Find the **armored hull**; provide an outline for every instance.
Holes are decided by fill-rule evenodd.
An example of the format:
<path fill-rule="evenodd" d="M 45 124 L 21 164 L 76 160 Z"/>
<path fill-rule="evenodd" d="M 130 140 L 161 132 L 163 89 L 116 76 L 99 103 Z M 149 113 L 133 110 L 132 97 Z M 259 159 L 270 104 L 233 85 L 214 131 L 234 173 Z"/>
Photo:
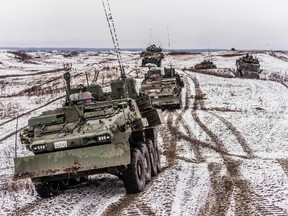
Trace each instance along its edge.
<path fill-rule="evenodd" d="M 108 95 L 99 96 L 99 88 L 89 88 L 94 89 L 98 92 L 92 92 L 92 95 L 98 95 L 98 98 L 91 98 L 78 101 L 67 101 L 63 107 L 53 110 L 49 110 L 44 112 L 39 116 L 32 117 L 28 122 L 28 128 L 21 133 L 21 141 L 34 155 L 26 157 L 14 158 L 14 178 L 31 178 L 39 195 L 44 198 L 59 194 L 59 188 L 69 185 L 69 181 L 75 182 L 75 179 L 84 179 L 91 174 L 107 172 L 116 175 L 123 180 L 127 192 L 131 193 L 135 193 L 143 190 L 146 183 L 151 180 L 151 175 L 156 175 L 160 170 L 160 162 L 155 127 L 163 122 L 160 111 L 153 108 L 150 102 L 145 95 L 140 97 L 136 94 L 133 80 L 124 80 L 120 79 L 112 82 L 111 86 L 112 92 Z M 75 90 L 71 89 L 66 92 L 69 94 Z M 71 77 L 66 74 L 66 82 Z"/>
<path fill-rule="evenodd" d="M 236 68 L 237 66 L 236 72 L 236 76 L 246 78 L 259 78 L 260 74 L 262 71 L 260 68 L 259 60 L 248 54 L 247 55 L 236 60 Z"/>
<path fill-rule="evenodd" d="M 204 61 L 200 63 L 195 65 L 195 68 L 198 69 L 215 69 L 217 68 L 215 64 L 211 61 L 207 60 L 204 60 Z"/>
<path fill-rule="evenodd" d="M 154 44 L 146 48 L 146 50 L 140 53 L 140 57 L 142 58 L 142 67 L 149 63 L 152 64 L 157 65 L 155 66 L 159 67 L 161 66 L 161 62 L 164 57 L 164 53 L 162 53 L 162 49 L 160 47 L 156 47 Z"/>
<path fill-rule="evenodd" d="M 164 71 L 159 68 L 153 68 L 149 70 L 141 84 L 141 91 L 146 94 L 150 96 L 153 106 L 159 108 L 181 108 L 181 90 L 184 84 L 179 74 L 175 72 L 175 68 L 164 68 Z"/>

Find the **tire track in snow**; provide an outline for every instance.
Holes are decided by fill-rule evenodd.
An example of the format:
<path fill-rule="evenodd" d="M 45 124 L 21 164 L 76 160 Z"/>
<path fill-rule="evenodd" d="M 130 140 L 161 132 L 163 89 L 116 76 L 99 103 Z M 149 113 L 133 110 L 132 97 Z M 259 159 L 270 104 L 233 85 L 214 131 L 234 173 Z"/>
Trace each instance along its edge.
<path fill-rule="evenodd" d="M 183 118 L 181 114 L 176 113 L 178 122 L 183 126 L 187 133 L 189 137 L 195 140 L 196 140 L 196 136 L 195 135 L 191 129 L 188 124 Z M 189 141 L 191 145 L 194 155 L 195 153 L 195 158 L 197 162 L 204 162 L 205 160 L 201 153 L 199 146 L 200 145 L 197 145 L 193 142 Z M 174 126 L 177 128 L 178 128 L 178 125 Z M 179 131 L 178 134 L 180 134 Z M 179 137 L 178 138 L 179 140 Z"/>
<path fill-rule="evenodd" d="M 209 163 L 208 166 L 211 182 L 211 189 L 209 197 L 204 206 L 204 210 L 202 209 L 200 214 L 209 215 L 213 214 L 218 215 L 226 215 L 228 211 L 232 193 L 234 188 L 233 189 L 233 184 L 229 175 L 221 176 L 221 172 L 220 174 L 222 164 Z M 200 84 L 196 77 L 191 77 L 192 81 L 194 82 L 196 94 L 194 103 L 192 112 L 192 116 L 195 121 L 205 133 L 209 136 L 211 140 L 221 152 L 228 152 L 224 144 L 219 137 L 210 130 L 200 119 L 197 113 L 197 109 L 199 108 L 203 110 L 206 110 L 203 99 L 202 97 L 196 97 L 198 95 L 203 95 L 202 91 L 200 88 Z M 228 157 L 224 154 L 220 153 L 220 154 L 224 161 L 224 166 L 225 164 L 228 171 L 227 163 Z"/>
<path fill-rule="evenodd" d="M 179 125 L 182 125 L 186 131 L 189 137 L 192 137 L 196 139 L 195 135 L 189 126 L 185 121 L 183 118 L 184 115 L 188 110 L 190 106 L 190 100 L 191 94 L 190 83 L 189 83 L 187 78 L 184 79 L 186 91 L 185 98 L 185 105 L 183 109 L 182 109 L 180 113 L 178 113 L 175 110 L 171 111 L 176 117 L 175 123 L 173 127 L 171 123 L 171 128 L 168 129 L 176 136 L 177 140 L 179 140 L 179 136 L 178 138 L 179 132 Z M 201 154 L 200 150 L 197 145 L 195 145 L 191 142 L 190 142 L 192 149 L 193 152 L 196 158 L 191 158 L 188 159 L 177 156 L 177 159 L 181 159 L 187 162 L 195 162 L 195 159 L 196 159 L 197 162 L 203 161 L 204 160 Z"/>
<path fill-rule="evenodd" d="M 115 195 L 117 195 L 120 188 L 124 190 L 123 184 L 117 179 L 112 179 L 104 178 L 104 180 L 93 180 L 85 184 L 77 185 L 76 187 L 72 187 L 62 192 L 58 196 L 44 199 L 38 198 L 22 207 L 13 211 L 11 215 L 39 215 L 39 211 L 40 212 L 46 215 L 51 215 L 55 214 L 62 215 L 64 214 L 69 215 L 77 215 L 81 212 L 81 215 L 91 215 L 91 212 L 95 212 L 105 206 L 105 202 L 107 202 L 106 207 L 111 203 L 110 199 L 115 199 Z M 52 206 L 58 206 L 57 209 L 50 207 Z"/>
<path fill-rule="evenodd" d="M 163 154 L 167 159 L 167 166 L 170 167 L 174 165 L 175 164 L 176 150 L 176 145 L 177 139 L 175 136 L 175 132 L 177 135 L 177 131 L 172 127 L 172 121 L 173 117 L 172 112 L 168 112 L 167 123 L 166 123 L 160 127 L 160 136 L 162 137 L 163 141 L 163 150 L 164 148 Z M 166 114 L 167 112 L 163 113 Z"/>
<path fill-rule="evenodd" d="M 52 104 L 52 103 L 64 98 L 66 96 L 60 96 L 46 103 L 45 104 L 31 110 L 21 114 L 18 117 L 18 122 L 20 117 L 21 118 L 24 117 L 28 115 L 49 105 Z M 14 125 L 16 125 L 17 117 L 15 117 L 7 121 L 0 124 L 0 126 L 4 126 L 8 128 L 14 128 Z M 14 129 L 11 131 L 10 129 L 10 133 L 6 134 L 2 134 L 2 137 L 0 137 L 0 143 L 4 143 L 2 142 L 7 139 L 16 134 L 16 130 Z M 18 132 L 26 127 L 27 126 L 23 126 L 18 129 Z M 8 130 L 7 132 L 9 132 Z M 10 126 L 11 125 L 13 126 Z"/>
<path fill-rule="evenodd" d="M 232 133 L 241 146 L 243 150 L 250 158 L 254 158 L 255 156 L 252 150 L 247 143 L 245 139 L 242 135 L 237 129 L 231 122 L 219 115 L 215 113 L 211 112 L 209 112 L 209 113 L 217 118 L 226 125 L 226 126 Z"/>
<path fill-rule="evenodd" d="M 150 183 L 146 185 L 144 191 L 138 194 L 128 194 L 116 202 L 111 204 L 100 216 L 121 215 L 171 215 L 171 210 L 172 204 L 176 195 L 175 193 L 176 189 L 177 182 L 179 181 L 179 174 L 175 167 L 168 167 L 152 179 Z M 157 194 L 157 196 L 154 195 Z"/>
<path fill-rule="evenodd" d="M 218 165 L 213 163 L 208 164 L 210 173 L 211 185 L 212 187 L 204 208 L 201 209 L 201 215 L 227 215 L 231 200 L 235 199 L 235 215 L 285 215 L 286 213 L 280 208 L 274 205 L 269 204 L 268 200 L 252 191 L 250 183 L 241 176 L 240 167 L 243 161 L 233 159 L 225 154 L 220 153 L 224 163 Z M 198 117 L 196 109 L 200 106 L 200 108 L 205 110 L 205 104 L 194 102 L 192 113 L 192 115 L 197 124 L 202 128 L 221 151 L 227 152 L 226 148 L 218 136 L 211 131 Z M 234 130 L 234 135 L 236 134 L 239 140 L 244 146 L 240 145 L 246 153 L 251 156 L 252 152 L 242 141 L 238 133 Z M 195 87 L 201 95 L 201 91 L 199 83 L 194 81 Z M 227 172 L 225 175 L 221 175 L 222 168 L 218 169 L 219 167 L 224 166 Z M 224 124 L 231 130 L 229 121 L 224 120 Z M 234 126 L 232 130 L 236 129 Z"/>
<path fill-rule="evenodd" d="M 206 110 L 206 109 L 203 99 L 204 96 L 202 90 L 200 88 L 200 84 L 197 78 L 192 76 L 189 76 L 193 82 L 195 87 L 195 98 L 193 106 L 193 110 L 201 109 L 202 110 Z"/>
<path fill-rule="evenodd" d="M 277 160 L 280 165 L 288 178 L 288 159 L 279 159 Z"/>
<path fill-rule="evenodd" d="M 281 84 L 288 89 L 288 85 L 286 83 L 282 82 Z"/>
<path fill-rule="evenodd" d="M 40 106 L 30 110 L 26 112 L 19 115 L 18 118 L 25 116 L 44 107 L 45 107 L 50 104 L 56 101 L 65 97 L 64 95 L 59 97 L 58 97 Z M 17 117 L 15 117 L 13 118 L 8 120 L 4 122 L 0 123 L 0 126 L 6 125 L 8 123 L 17 119 Z M 15 123 L 14 124 L 15 126 Z"/>

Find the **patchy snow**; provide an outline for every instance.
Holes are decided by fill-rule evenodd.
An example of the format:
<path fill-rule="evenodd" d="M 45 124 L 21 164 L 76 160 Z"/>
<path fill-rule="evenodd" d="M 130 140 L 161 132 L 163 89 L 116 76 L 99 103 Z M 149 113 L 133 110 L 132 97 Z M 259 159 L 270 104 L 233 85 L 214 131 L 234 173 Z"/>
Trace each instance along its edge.
<path fill-rule="evenodd" d="M 103 86 L 108 92 L 110 81 L 118 77 L 117 60 L 112 52 L 97 52 L 63 53 L 57 51 L 51 52 L 28 52 L 32 57 L 29 62 L 22 62 L 6 50 L 0 50 L 0 208 L 0 215 L 109 215 L 113 214 L 122 215 L 288 215 L 288 85 L 288 52 L 252 52 L 260 61 L 262 72 L 259 80 L 219 77 L 229 71 L 236 71 L 235 60 L 247 53 L 227 51 L 216 52 L 166 55 L 162 65 L 168 67 L 172 64 L 183 77 L 185 84 L 182 94 L 183 107 L 178 110 L 163 110 L 165 122 L 158 129 L 158 142 L 163 171 L 148 184 L 143 192 L 133 195 L 127 195 L 121 180 L 111 175 L 92 175 L 87 182 L 63 191 L 59 196 L 47 199 L 38 198 L 33 185 L 30 179 L 13 181 L 13 159 L 15 155 L 15 136 L 16 116 L 18 115 L 18 128 L 25 127 L 29 118 L 46 110 L 58 108 L 64 103 L 65 83 L 62 78 L 63 63 L 72 63 L 72 77 L 72 86 L 86 82 L 85 71 L 90 83 L 95 82 Z M 122 54 L 125 69 L 128 76 L 135 77 L 138 90 L 147 68 L 140 68 L 141 60 L 138 53 L 124 52 Z M 205 59 L 211 58 L 217 67 L 218 73 L 214 76 L 187 70 Z M 17 154 L 22 156 L 30 154 L 20 142 L 17 135 Z"/>

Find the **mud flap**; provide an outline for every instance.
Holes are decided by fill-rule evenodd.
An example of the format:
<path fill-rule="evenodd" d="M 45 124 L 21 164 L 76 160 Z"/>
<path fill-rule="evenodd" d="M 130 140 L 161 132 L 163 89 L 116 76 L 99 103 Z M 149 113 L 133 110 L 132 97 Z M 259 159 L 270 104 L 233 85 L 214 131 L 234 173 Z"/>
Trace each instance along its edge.
<path fill-rule="evenodd" d="M 48 153 L 31 156 L 16 158 L 14 158 L 14 178 L 31 178 L 47 176 L 52 176 L 70 173 L 75 173 L 90 170 L 94 170 L 122 165 L 128 165 L 130 162 L 130 147 L 128 143 L 124 143 L 108 144 L 96 146 L 75 149 Z"/>
<path fill-rule="evenodd" d="M 163 119 L 162 113 L 161 111 L 154 108 L 141 112 L 142 116 L 147 119 L 150 127 L 154 127 L 163 123 L 164 122 Z"/>

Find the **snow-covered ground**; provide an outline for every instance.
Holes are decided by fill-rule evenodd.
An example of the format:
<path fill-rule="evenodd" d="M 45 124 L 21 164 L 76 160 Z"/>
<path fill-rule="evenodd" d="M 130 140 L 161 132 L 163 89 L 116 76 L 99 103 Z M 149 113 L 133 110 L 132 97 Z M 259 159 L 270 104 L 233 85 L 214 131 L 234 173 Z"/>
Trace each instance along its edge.
<path fill-rule="evenodd" d="M 13 181 L 13 159 L 15 155 L 15 128 L 18 120 L 18 129 L 24 128 L 29 118 L 46 110 L 58 107 L 64 103 L 65 83 L 62 78 L 63 72 L 63 64 L 72 63 L 72 85 L 86 82 L 85 72 L 90 83 L 96 82 L 109 90 L 109 82 L 117 76 L 117 60 L 113 53 L 82 52 L 71 55 L 59 52 L 28 52 L 31 57 L 27 63 L 15 58 L 13 53 L 0 49 L 0 201 L 0 215 L 202 215 L 288 215 L 288 70 L 288 52 L 252 52 L 260 61 L 262 72 L 259 80 L 254 79 L 226 78 L 227 73 L 233 74 L 236 59 L 247 53 L 234 51 L 166 55 L 162 65 L 168 67 L 172 64 L 183 77 L 185 84 L 182 94 L 183 109 L 163 111 L 165 123 L 158 128 L 158 138 L 163 171 L 148 184 L 143 192 L 135 195 L 127 195 L 122 182 L 117 177 L 109 175 L 99 175 L 91 176 L 89 182 L 63 191 L 59 196 L 47 199 L 38 198 L 30 179 Z M 139 53 L 125 52 L 123 56 L 124 67 L 128 76 L 135 77 L 139 86 L 148 68 L 141 68 Z M 208 73 L 216 76 L 191 71 L 190 68 L 203 60 L 211 58 L 218 68 Z M 27 155 L 28 151 L 20 144 L 18 136 L 17 155 Z"/>

